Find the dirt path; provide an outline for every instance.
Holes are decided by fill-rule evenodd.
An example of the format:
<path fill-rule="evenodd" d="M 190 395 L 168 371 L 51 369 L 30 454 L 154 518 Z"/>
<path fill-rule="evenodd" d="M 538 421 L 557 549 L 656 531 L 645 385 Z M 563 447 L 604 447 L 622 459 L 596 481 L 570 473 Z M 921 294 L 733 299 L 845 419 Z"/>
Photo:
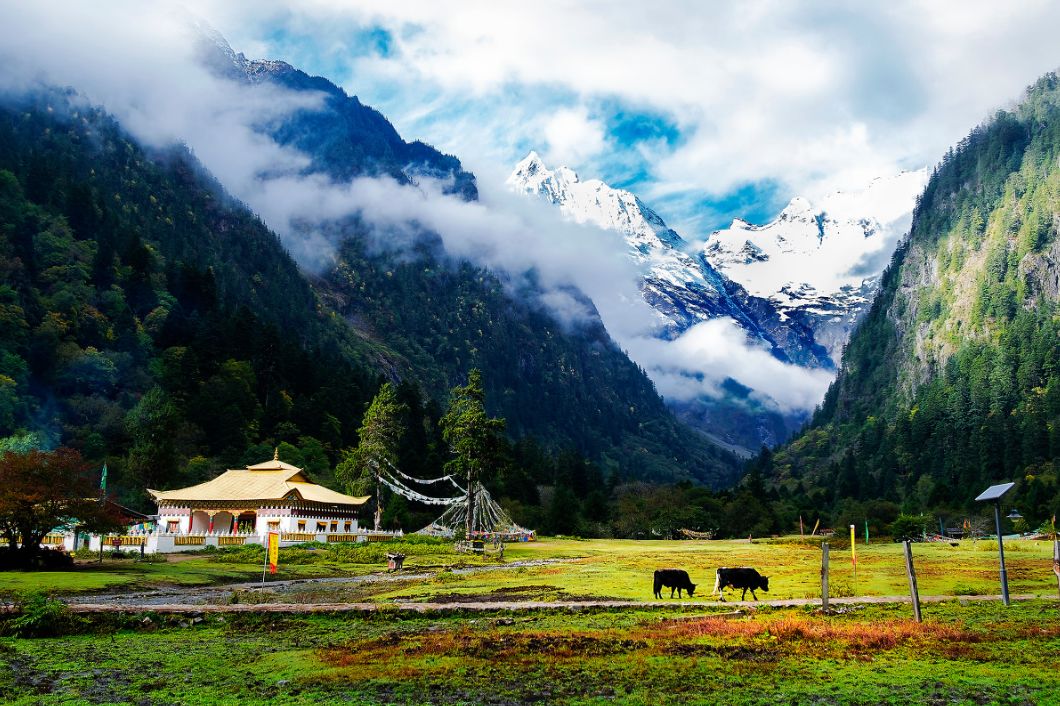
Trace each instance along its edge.
<path fill-rule="evenodd" d="M 237 591 L 276 596 L 319 589 L 339 589 L 361 585 L 399 583 L 425 580 L 437 576 L 439 572 L 422 569 L 388 573 L 380 572 L 350 576 L 285 579 L 281 580 L 257 581 L 197 586 L 168 585 L 156 587 L 66 596 L 59 599 L 70 604 L 88 604 L 126 606 L 131 610 L 143 609 L 147 606 L 178 604 L 184 605 L 229 604 Z M 451 574 L 459 576 L 510 570 L 527 567 L 540 567 L 572 562 L 580 559 L 551 558 L 514 561 L 503 564 L 464 566 L 450 569 Z"/>
<path fill-rule="evenodd" d="M 191 614 L 217 613 L 342 613 L 404 612 L 417 613 L 446 612 L 569 610 L 692 608 L 714 608 L 729 607 L 754 608 L 759 606 L 780 607 L 793 607 L 818 605 L 821 599 L 790 599 L 763 601 L 629 601 L 607 600 L 565 601 L 484 601 L 472 603 L 416 602 L 402 601 L 391 602 L 323 603 L 306 604 L 292 603 L 246 604 L 128 603 L 92 603 L 71 601 L 67 604 L 74 613 L 152 612 Z M 830 599 L 830 604 L 839 605 L 910 603 L 909 596 L 867 596 Z M 1002 600 L 999 595 L 975 596 L 921 596 L 921 603 L 934 603 L 955 600 L 973 602 Z M 1031 600 L 1039 597 L 1035 594 L 1018 594 L 1010 596 L 1012 600 Z M 11 606 L 3 606 L 0 610 L 12 610 Z"/>

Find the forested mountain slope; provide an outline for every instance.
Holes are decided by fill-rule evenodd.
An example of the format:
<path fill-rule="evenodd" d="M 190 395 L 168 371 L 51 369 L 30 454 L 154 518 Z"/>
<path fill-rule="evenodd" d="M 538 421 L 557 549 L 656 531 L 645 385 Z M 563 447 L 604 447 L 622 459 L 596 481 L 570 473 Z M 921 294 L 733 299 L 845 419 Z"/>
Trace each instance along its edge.
<path fill-rule="evenodd" d="M 1051 73 L 1032 86 L 1019 106 L 996 114 L 950 151 L 932 176 L 918 204 L 908 241 L 899 249 L 883 278 L 879 295 L 845 351 L 841 371 L 806 432 L 759 465 L 787 492 L 814 497 L 821 504 L 881 498 L 898 502 L 910 511 L 972 508 L 974 496 L 995 480 L 1020 480 L 1019 509 L 1033 525 L 1058 511 L 1057 459 L 1060 454 L 1060 248 L 1060 80 Z"/>
<path fill-rule="evenodd" d="M 537 303 L 539 291 L 512 291 L 496 274 L 449 257 L 436 235 L 425 230 L 411 247 L 384 242 L 356 217 L 343 217 L 309 224 L 337 246 L 337 262 L 315 282 L 330 303 L 355 327 L 400 355 L 398 375 L 412 375 L 434 399 L 443 399 L 449 388 L 462 383 L 469 367 L 482 368 L 491 411 L 509 420 L 509 431 L 515 438 L 531 434 L 552 451 L 569 447 L 628 478 L 656 480 L 694 479 L 719 487 L 735 479 L 736 461 L 705 437 L 672 417 L 647 376 L 615 344 L 598 321 L 575 329 L 558 325 Z M 359 176 L 385 176 L 407 185 L 427 176 L 445 182 L 447 191 L 473 202 L 478 196 L 474 176 L 464 170 L 459 160 L 420 142 L 406 143 L 383 116 L 322 77 L 313 77 L 281 61 L 245 59 L 217 33 L 207 33 L 199 47 L 203 62 L 221 75 L 240 82 L 270 83 L 289 92 L 326 96 L 322 102 L 296 111 L 259 129 L 283 146 L 293 147 L 310 159 L 304 173 L 321 175 L 338 184 Z"/>
<path fill-rule="evenodd" d="M 141 501 L 143 487 L 170 488 L 198 481 L 232 465 L 261 459 L 275 444 L 325 482 L 342 449 L 354 445 L 363 408 L 385 377 L 404 380 L 403 393 L 431 427 L 450 384 L 476 365 L 483 367 L 495 413 L 512 416 L 512 436 L 532 435 L 547 448 L 575 447 L 631 477 L 692 478 L 718 483 L 731 476 L 733 464 L 667 414 L 648 380 L 600 330 L 571 335 L 544 314 L 512 300 L 491 274 L 467 266 L 439 267 L 431 277 L 421 276 L 419 262 L 405 257 L 400 266 L 359 250 L 354 236 L 338 276 L 372 284 L 343 295 L 341 315 L 323 301 L 271 231 L 213 181 L 184 149 L 144 150 L 106 115 L 62 94 L 51 93 L 0 107 L 0 437 L 32 433 L 45 443 L 75 445 L 93 462 L 109 463 L 112 484 L 129 503 Z M 408 451 L 421 464 L 440 461 L 429 432 L 412 433 Z"/>
<path fill-rule="evenodd" d="M 378 345 L 357 339 L 338 319 L 320 308 L 315 294 L 275 235 L 210 180 L 183 149 L 148 154 L 105 115 L 54 93 L 0 108 L 0 391 L 0 436 L 34 432 L 46 446 L 61 443 L 78 447 L 90 460 L 110 463 L 113 481 L 132 502 L 144 486 L 173 487 L 240 461 L 260 441 L 297 443 L 316 459 L 315 470 L 327 469 L 325 451 L 355 442 L 356 422 L 376 386 L 377 370 L 385 356 Z"/>

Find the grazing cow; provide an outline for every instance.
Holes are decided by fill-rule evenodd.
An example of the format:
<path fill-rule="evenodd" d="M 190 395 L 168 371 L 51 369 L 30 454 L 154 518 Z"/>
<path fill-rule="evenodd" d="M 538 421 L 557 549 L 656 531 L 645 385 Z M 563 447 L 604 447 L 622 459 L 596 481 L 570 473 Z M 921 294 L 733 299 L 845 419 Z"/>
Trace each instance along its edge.
<path fill-rule="evenodd" d="M 768 578 L 761 575 L 754 568 L 718 568 L 716 574 L 716 581 L 713 593 L 722 595 L 720 600 L 724 600 L 723 590 L 727 587 L 744 590 L 740 600 L 745 600 L 746 592 L 750 590 L 755 601 L 758 601 L 754 590 L 759 589 L 768 592 Z"/>
<path fill-rule="evenodd" d="M 678 569 L 661 569 L 655 571 L 653 585 L 655 597 L 661 599 L 662 597 L 661 593 L 663 588 L 667 587 L 671 588 L 671 598 L 673 598 L 675 589 L 680 599 L 682 594 L 682 590 L 687 591 L 689 597 L 693 597 L 696 585 L 691 583 L 689 575 L 686 571 Z"/>

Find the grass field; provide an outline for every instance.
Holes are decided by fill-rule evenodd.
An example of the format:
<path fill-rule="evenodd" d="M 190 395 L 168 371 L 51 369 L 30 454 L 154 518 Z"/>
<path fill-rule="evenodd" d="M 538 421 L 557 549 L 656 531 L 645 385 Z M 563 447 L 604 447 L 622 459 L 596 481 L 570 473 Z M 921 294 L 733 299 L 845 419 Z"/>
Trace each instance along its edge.
<path fill-rule="evenodd" d="M 350 595 L 301 597 L 305 600 L 422 600 L 490 598 L 521 598 L 541 600 L 580 598 L 651 600 L 651 574 L 658 567 L 684 567 L 699 586 L 696 598 L 705 598 L 713 586 L 714 570 L 720 566 L 753 566 L 769 577 L 771 591 L 759 598 L 785 599 L 819 597 L 821 552 L 819 544 L 786 539 L 749 543 L 745 541 L 653 541 L 549 539 L 507 546 L 505 563 L 548 562 L 496 571 L 452 573 L 445 568 L 496 564 L 491 560 L 454 553 L 449 543 L 403 542 L 281 550 L 280 571 L 269 580 L 368 574 L 384 570 L 386 551 L 406 552 L 405 574 L 429 573 L 429 577 L 343 588 Z M 88 563 L 71 572 L 0 572 L 0 596 L 12 598 L 39 590 L 60 594 L 129 590 L 169 585 L 197 586 L 260 580 L 262 549 L 249 547 L 234 551 L 171 557 L 168 563 L 141 563 L 130 560 L 107 560 L 102 564 Z M 996 542 L 965 542 L 956 547 L 943 543 L 914 544 L 914 558 L 921 595 L 978 595 L 999 593 Z M 855 583 L 848 547 L 832 548 L 830 591 L 833 596 L 905 595 L 908 590 L 901 545 L 883 542 L 858 546 L 858 575 Z M 1043 541 L 1018 540 L 1005 542 L 1010 591 L 1056 596 L 1056 582 L 1051 570 L 1051 543 Z"/>
<path fill-rule="evenodd" d="M 794 703 L 819 704 L 1060 704 L 1060 611 L 1048 542 L 1006 542 L 1012 592 L 1040 594 L 1040 599 L 1012 604 L 953 600 L 925 605 L 925 623 L 912 623 L 908 605 L 859 604 L 825 616 L 811 606 L 779 609 L 765 606 L 733 616 L 727 606 L 708 603 L 714 568 L 723 565 L 753 565 L 772 577 L 769 598 L 817 597 L 820 546 L 793 542 L 651 542 L 549 539 L 507 548 L 507 568 L 459 555 L 444 543 L 405 544 L 408 572 L 385 582 L 322 584 L 254 597 L 260 601 L 433 600 L 616 598 L 650 601 L 653 568 L 683 566 L 704 588 L 687 606 L 606 610 L 465 613 L 459 610 L 423 615 L 386 610 L 373 614 L 206 614 L 199 618 L 138 612 L 90 617 L 66 614 L 57 606 L 27 629 L 19 616 L 0 617 L 0 701 L 5 704 L 329 704 L 333 703 L 492 704 L 551 703 L 575 704 Z M 189 587 L 261 577 L 253 549 L 152 564 L 115 561 L 70 572 L 0 574 L 0 588 L 16 597 L 36 588 L 68 593 L 175 584 Z M 914 545 L 922 594 L 986 594 L 998 591 L 995 544 Z M 346 576 L 381 571 L 381 557 L 395 546 L 282 550 L 283 577 Z M 902 595 L 907 591 L 900 544 L 859 545 L 858 595 Z M 848 550 L 837 548 L 832 551 L 832 585 L 841 593 L 854 590 Z M 445 570 L 471 562 L 469 574 Z"/>
<path fill-rule="evenodd" d="M 708 595 L 713 586 L 715 568 L 722 566 L 753 566 L 770 578 L 770 593 L 766 597 L 775 599 L 819 597 L 821 554 L 820 544 L 791 541 L 759 542 L 714 541 L 550 540 L 513 546 L 506 554 L 507 560 L 565 558 L 571 561 L 548 566 L 450 577 L 442 584 L 415 584 L 383 594 L 379 598 L 404 597 L 427 600 L 442 594 L 486 594 L 526 587 L 525 593 L 561 593 L 577 597 L 608 597 L 636 600 L 651 600 L 651 575 L 655 568 L 677 567 L 686 569 L 698 587 L 697 596 Z M 956 547 L 941 543 L 915 544 L 913 549 L 920 590 L 923 595 L 974 595 L 999 593 L 996 543 L 968 541 Z M 855 584 L 848 548 L 831 548 L 830 593 L 834 595 L 873 595 L 905 595 L 908 589 L 901 544 L 878 543 L 858 546 L 858 576 Z M 1056 595 L 1056 582 L 1051 570 L 1051 543 L 1038 541 L 1010 541 L 1005 546 L 1011 592 Z"/>
<path fill-rule="evenodd" d="M 581 704 L 790 703 L 825 704 L 1055 704 L 1060 703 L 1060 614 L 1056 602 L 1036 601 L 1004 607 L 996 603 L 937 604 L 925 624 L 912 623 L 900 606 L 864 606 L 839 615 L 819 616 L 808 609 L 760 610 L 748 617 L 720 617 L 705 610 L 642 611 L 424 616 L 375 615 L 370 617 L 243 615 L 204 618 L 199 624 L 176 618 L 131 616 L 120 625 L 115 617 L 79 625 L 75 636 L 29 639 L 0 638 L 0 700 L 7 704 L 289 704 L 375 703 L 490 704 L 547 703 Z"/>

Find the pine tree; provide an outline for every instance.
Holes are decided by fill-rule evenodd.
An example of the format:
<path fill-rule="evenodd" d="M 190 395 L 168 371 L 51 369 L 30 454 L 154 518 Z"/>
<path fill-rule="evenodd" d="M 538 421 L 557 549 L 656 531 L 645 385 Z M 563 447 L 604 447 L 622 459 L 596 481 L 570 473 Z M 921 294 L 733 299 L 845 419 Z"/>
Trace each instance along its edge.
<path fill-rule="evenodd" d="M 384 466 L 396 467 L 398 462 L 399 444 L 405 431 L 403 421 L 408 411 L 406 405 L 398 401 L 394 387 L 389 383 L 385 383 L 373 399 L 364 415 L 358 434 L 359 443 L 356 449 L 345 452 L 343 460 L 336 469 L 336 475 L 346 486 L 350 493 L 359 494 L 367 492 L 374 484 L 376 504 L 373 527 L 377 530 L 381 529 L 382 513 L 381 484 L 378 476 Z"/>
<path fill-rule="evenodd" d="M 468 509 L 465 534 L 470 538 L 472 532 L 476 483 L 482 482 L 489 473 L 495 473 L 503 457 L 505 420 L 490 417 L 485 408 L 485 398 L 480 371 L 474 368 L 469 374 L 468 385 L 453 388 L 447 412 L 441 420 L 442 433 L 453 457 L 446 465 L 447 471 L 461 476 L 466 480 Z"/>

